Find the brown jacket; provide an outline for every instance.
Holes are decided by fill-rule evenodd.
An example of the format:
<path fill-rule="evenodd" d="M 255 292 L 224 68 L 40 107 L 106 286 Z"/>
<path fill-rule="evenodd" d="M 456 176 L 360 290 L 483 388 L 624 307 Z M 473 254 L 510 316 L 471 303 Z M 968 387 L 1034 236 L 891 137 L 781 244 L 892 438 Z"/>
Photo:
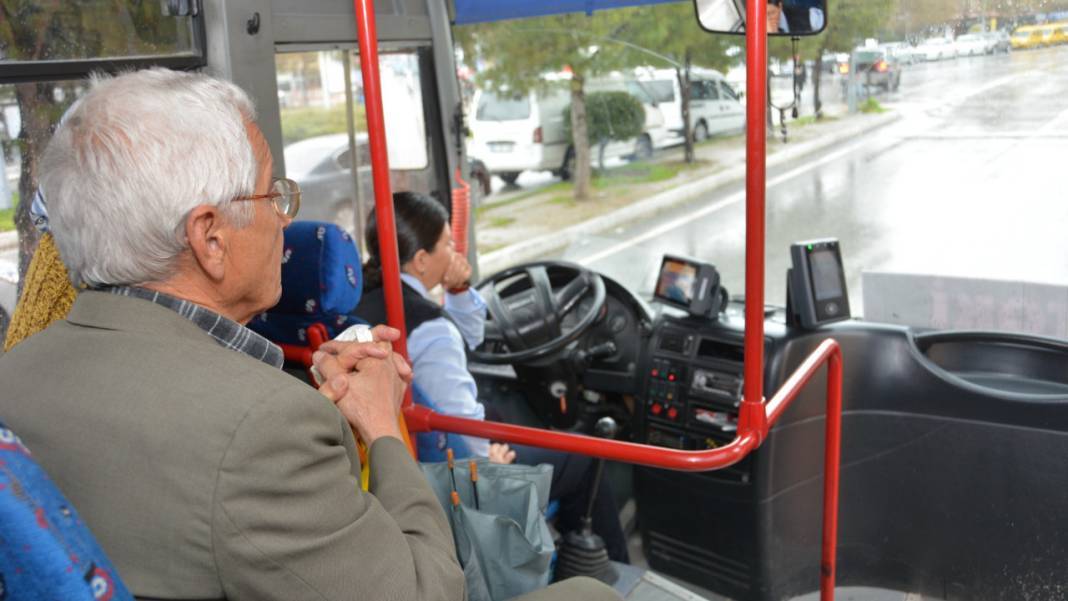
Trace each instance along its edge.
<path fill-rule="evenodd" d="M 143 300 L 96 292 L 80 293 L 69 316 L 0 357 L 0 418 L 16 431 L 81 514 L 135 596 L 151 598 L 257 600 L 354 599 L 410 601 L 464 599 L 463 580 L 444 513 L 402 442 L 391 438 L 377 440 L 370 450 L 371 495 L 358 490 L 359 464 L 349 426 L 333 405 L 307 385 L 244 354 L 223 348 L 192 323 L 172 311 Z"/>

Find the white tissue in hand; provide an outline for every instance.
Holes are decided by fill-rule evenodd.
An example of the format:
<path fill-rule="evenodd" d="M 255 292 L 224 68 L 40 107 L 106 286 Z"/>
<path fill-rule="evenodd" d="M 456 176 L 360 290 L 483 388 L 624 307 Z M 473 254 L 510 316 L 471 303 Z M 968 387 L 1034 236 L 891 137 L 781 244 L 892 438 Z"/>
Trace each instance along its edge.
<path fill-rule="evenodd" d="M 370 326 L 363 324 L 358 324 L 349 327 L 340 334 L 334 338 L 335 341 L 344 342 L 355 342 L 362 343 L 373 342 L 374 338 Z M 314 364 L 309 370 L 317 386 L 321 386 L 326 380 Z"/>

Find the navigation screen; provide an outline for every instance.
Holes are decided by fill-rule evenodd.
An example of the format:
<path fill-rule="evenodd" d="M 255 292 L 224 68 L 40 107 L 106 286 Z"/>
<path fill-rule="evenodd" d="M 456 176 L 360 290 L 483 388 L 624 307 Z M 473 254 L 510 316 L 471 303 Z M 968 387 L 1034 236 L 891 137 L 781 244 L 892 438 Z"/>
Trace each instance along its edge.
<path fill-rule="evenodd" d="M 812 278 L 813 290 L 816 301 L 821 301 L 843 297 L 840 267 L 835 252 L 829 248 L 812 251 L 809 257 Z"/>
<path fill-rule="evenodd" d="M 693 299 L 694 287 L 697 275 L 697 266 L 688 262 L 673 259 L 665 258 L 662 264 L 655 292 L 656 297 L 663 300 L 688 307 Z"/>

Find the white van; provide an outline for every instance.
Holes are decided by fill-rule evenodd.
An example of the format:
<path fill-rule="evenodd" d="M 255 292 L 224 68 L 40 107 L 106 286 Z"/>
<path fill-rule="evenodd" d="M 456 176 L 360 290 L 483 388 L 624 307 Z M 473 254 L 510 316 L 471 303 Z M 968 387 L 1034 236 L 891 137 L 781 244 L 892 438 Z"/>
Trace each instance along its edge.
<path fill-rule="evenodd" d="M 518 95 L 481 90 L 476 91 L 472 104 L 473 112 L 469 120 L 471 135 L 467 145 L 468 156 L 482 161 L 491 174 L 499 175 L 507 184 L 514 184 L 522 171 L 550 171 L 564 179 L 570 178 L 572 156 L 564 120 L 564 111 L 570 101 L 570 94 L 565 85 Z M 664 131 L 663 118 L 655 107 L 644 105 L 646 114 L 646 128 L 642 135 L 635 139 L 609 142 L 602 151 L 597 147 L 590 148 L 593 163 L 649 156 Z M 606 81 L 588 83 L 586 92 L 627 89 L 625 85 Z"/>
<path fill-rule="evenodd" d="M 695 141 L 701 141 L 713 135 L 743 131 L 745 124 L 745 110 L 739 95 L 720 73 L 714 70 L 699 68 L 691 68 L 691 87 L 690 120 Z M 636 78 L 630 85 L 649 95 L 663 115 L 665 128 L 673 135 L 663 141 L 664 145 L 683 143 L 683 123 L 680 87 L 674 69 L 639 68 L 635 70 Z"/>

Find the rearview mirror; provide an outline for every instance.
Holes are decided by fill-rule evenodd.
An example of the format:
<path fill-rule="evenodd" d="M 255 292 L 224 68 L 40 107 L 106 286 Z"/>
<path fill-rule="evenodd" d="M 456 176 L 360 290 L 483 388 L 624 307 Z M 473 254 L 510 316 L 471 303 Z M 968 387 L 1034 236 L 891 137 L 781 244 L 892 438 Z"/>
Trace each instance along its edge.
<path fill-rule="evenodd" d="M 789 37 L 813 35 L 822 32 L 826 25 L 826 0 L 767 0 L 768 34 Z M 715 33 L 727 33 L 744 34 L 746 22 L 746 0 L 694 0 L 698 22 L 704 30 Z"/>

